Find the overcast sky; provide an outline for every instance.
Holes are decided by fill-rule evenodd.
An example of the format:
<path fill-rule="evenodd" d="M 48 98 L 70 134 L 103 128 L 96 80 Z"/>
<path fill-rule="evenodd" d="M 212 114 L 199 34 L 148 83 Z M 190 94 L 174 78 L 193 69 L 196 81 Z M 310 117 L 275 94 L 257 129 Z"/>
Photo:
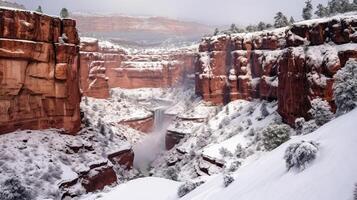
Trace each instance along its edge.
<path fill-rule="evenodd" d="M 261 21 L 272 22 L 273 17 L 277 11 L 282 11 L 288 16 L 293 16 L 296 20 L 301 19 L 301 11 L 305 0 L 11 0 L 25 5 L 29 9 L 35 9 L 38 5 L 42 6 L 44 12 L 53 15 L 58 15 L 59 11 L 62 7 L 67 7 L 70 11 L 93 12 L 107 14 L 112 13 L 132 15 L 155 16 L 163 16 L 178 19 L 194 21 L 214 25 L 234 23 L 244 25 Z M 314 7 L 319 3 L 326 4 L 327 0 L 313 0 Z"/>

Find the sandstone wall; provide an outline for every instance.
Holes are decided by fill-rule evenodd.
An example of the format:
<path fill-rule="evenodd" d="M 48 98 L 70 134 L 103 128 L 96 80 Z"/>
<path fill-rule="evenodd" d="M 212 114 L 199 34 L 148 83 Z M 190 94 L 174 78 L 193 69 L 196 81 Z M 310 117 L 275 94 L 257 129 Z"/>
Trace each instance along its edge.
<path fill-rule="evenodd" d="M 206 101 L 210 101 L 216 104 L 223 104 L 236 99 L 249 99 L 258 98 L 279 101 L 278 110 L 286 122 L 292 125 L 297 117 L 310 118 L 307 112 L 310 108 L 310 100 L 317 97 L 321 97 L 329 102 L 334 110 L 332 84 L 333 86 L 333 76 L 346 62 L 350 58 L 357 58 L 357 16 L 346 16 L 320 20 L 314 20 L 295 24 L 290 28 L 285 28 L 269 31 L 241 34 L 221 35 L 203 39 L 200 45 L 198 57 L 196 64 L 196 93 L 202 96 Z"/>
<path fill-rule="evenodd" d="M 127 89 L 144 88 L 162 88 L 171 87 L 183 83 L 188 74 L 194 74 L 194 64 L 195 54 L 192 52 L 181 52 L 161 53 L 163 52 L 149 53 L 129 54 L 122 50 L 117 48 L 108 49 L 101 46 L 96 39 L 86 40 L 81 41 L 80 57 L 81 73 L 81 85 L 84 95 L 97 98 L 109 98 L 109 89 L 118 87 Z"/>
<path fill-rule="evenodd" d="M 62 128 L 68 133 L 74 133 L 78 131 L 80 127 L 80 115 L 79 108 L 80 98 L 78 74 L 78 38 L 75 21 L 70 19 L 61 19 L 40 14 L 17 10 L 8 10 L 0 7 L 0 134 L 17 130 L 18 129 L 31 129 Z"/>
<path fill-rule="evenodd" d="M 80 64 L 81 68 L 80 75 L 80 84 L 84 95 L 97 98 L 109 98 L 109 93 L 110 85 L 113 85 L 113 80 L 108 79 L 116 68 L 121 65 L 125 52 L 119 49 L 107 49 L 99 46 L 98 40 L 94 39 L 89 40 L 82 40 L 80 47 Z"/>

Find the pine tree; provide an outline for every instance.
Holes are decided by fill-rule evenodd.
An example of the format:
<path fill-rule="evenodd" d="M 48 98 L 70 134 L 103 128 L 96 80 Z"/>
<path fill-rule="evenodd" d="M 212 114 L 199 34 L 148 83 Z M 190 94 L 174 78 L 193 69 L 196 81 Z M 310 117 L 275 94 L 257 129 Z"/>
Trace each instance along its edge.
<path fill-rule="evenodd" d="M 68 18 L 69 17 L 69 13 L 67 9 L 68 8 L 62 8 L 60 12 L 60 13 L 61 18 Z"/>
<path fill-rule="evenodd" d="M 246 31 L 250 32 L 254 32 L 259 30 L 258 29 L 257 26 L 253 25 L 249 25 L 246 27 Z"/>
<path fill-rule="evenodd" d="M 312 14 L 313 6 L 311 2 L 311 0 L 307 0 L 305 3 L 305 7 L 304 7 L 302 12 L 302 16 L 304 20 L 308 20 L 312 18 Z"/>
<path fill-rule="evenodd" d="M 333 113 L 331 112 L 331 108 L 327 101 L 321 99 L 321 98 L 317 98 L 313 100 L 312 99 L 311 104 L 312 108 L 309 111 L 310 115 L 311 114 L 315 121 L 318 126 L 321 126 L 330 121 L 333 117 Z"/>
<path fill-rule="evenodd" d="M 215 28 L 213 35 L 215 36 L 219 34 L 219 29 L 217 28 Z"/>
<path fill-rule="evenodd" d="M 231 23 L 230 31 L 233 33 L 237 33 L 238 31 L 238 30 L 237 26 L 233 23 L 232 25 Z"/>
<path fill-rule="evenodd" d="M 271 124 L 262 131 L 263 140 L 263 144 L 265 148 L 265 149 L 269 151 L 274 149 L 279 146 L 286 141 L 290 139 L 290 127 L 286 125 L 282 124 Z"/>
<path fill-rule="evenodd" d="M 269 23 L 267 24 L 266 25 L 266 29 L 270 29 L 273 28 L 273 25 Z"/>
<path fill-rule="evenodd" d="M 335 103 L 337 107 L 337 115 L 341 115 L 350 111 L 356 107 L 357 101 L 357 60 L 355 59 L 349 59 L 343 68 L 337 72 L 335 76 L 334 75 L 335 80 L 334 87 L 333 85 L 334 93 Z"/>
<path fill-rule="evenodd" d="M 257 27 L 258 31 L 262 31 L 266 29 L 266 24 L 263 22 L 259 22 Z"/>
<path fill-rule="evenodd" d="M 291 16 L 289 22 L 290 24 L 294 24 L 295 23 L 295 19 Z"/>
<path fill-rule="evenodd" d="M 302 141 L 297 143 L 293 143 L 289 145 L 285 152 L 284 157 L 286 164 L 287 169 L 290 170 L 291 168 L 295 168 L 301 171 L 305 169 L 309 163 L 311 163 L 316 157 L 319 147 L 318 143 L 317 143 L 313 141 L 305 142 L 306 141 Z"/>
<path fill-rule="evenodd" d="M 37 9 L 36 8 L 36 12 L 41 13 L 43 13 L 42 9 L 43 8 L 39 5 Z"/>
<path fill-rule="evenodd" d="M 329 14 L 328 8 L 323 6 L 322 4 L 318 4 L 316 8 L 317 9 L 315 13 L 315 15 L 321 18 L 323 17 L 327 17 Z"/>
<path fill-rule="evenodd" d="M 284 27 L 289 25 L 288 19 L 287 18 L 282 12 L 278 12 L 274 18 L 275 22 L 274 21 L 274 26 L 275 28 L 279 28 Z"/>
<path fill-rule="evenodd" d="M 351 6 L 349 2 L 349 0 L 332 0 L 328 2 L 328 6 L 329 12 L 331 15 L 335 15 L 335 14 L 347 12 L 351 10 Z"/>

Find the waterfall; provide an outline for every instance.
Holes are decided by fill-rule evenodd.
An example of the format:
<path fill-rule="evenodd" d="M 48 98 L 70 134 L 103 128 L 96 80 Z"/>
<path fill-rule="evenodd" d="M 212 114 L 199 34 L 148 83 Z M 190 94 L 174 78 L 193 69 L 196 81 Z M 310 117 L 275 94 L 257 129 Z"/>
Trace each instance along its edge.
<path fill-rule="evenodd" d="M 165 109 L 161 107 L 159 108 L 157 108 L 154 112 L 154 125 L 153 129 L 154 131 L 152 132 L 159 131 L 162 129 L 162 128 L 165 122 L 164 119 L 165 121 L 164 117 L 164 113 Z"/>
<path fill-rule="evenodd" d="M 154 120 L 153 131 L 146 136 L 140 143 L 136 144 L 133 148 L 135 154 L 134 159 L 134 167 L 138 169 L 143 173 L 147 173 L 147 171 L 152 161 L 156 159 L 159 154 L 165 151 L 165 142 L 166 130 L 171 120 L 167 119 L 164 113 L 167 107 L 160 107 L 154 110 Z"/>

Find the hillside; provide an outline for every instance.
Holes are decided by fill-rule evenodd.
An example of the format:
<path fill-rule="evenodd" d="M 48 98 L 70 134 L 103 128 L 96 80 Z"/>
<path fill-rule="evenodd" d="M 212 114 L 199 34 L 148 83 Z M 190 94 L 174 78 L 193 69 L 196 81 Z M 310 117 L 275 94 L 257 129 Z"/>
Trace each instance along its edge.
<path fill-rule="evenodd" d="M 248 165 L 244 166 L 233 174 L 235 181 L 225 189 L 223 186 L 223 178 L 221 174 L 216 175 L 210 179 L 204 184 L 182 198 L 184 200 L 210 200 L 223 199 L 228 200 L 232 199 L 251 200 L 314 200 L 318 199 L 331 200 L 352 200 L 354 185 L 357 180 L 357 163 L 355 159 L 357 152 L 356 142 L 357 140 L 357 134 L 355 134 L 357 114 L 357 109 L 330 122 L 309 135 L 295 137 L 264 156 Z M 289 144 L 302 140 L 319 142 L 319 150 L 316 160 L 311 163 L 304 171 L 287 171 L 283 157 L 285 150 Z M 129 182 L 108 193 L 101 194 L 103 199 L 125 197 L 125 199 L 132 200 L 141 199 L 134 196 L 124 196 L 133 192 L 138 188 L 145 188 L 147 184 L 152 188 L 160 188 L 166 180 L 158 181 L 158 179 L 146 178 L 146 180 L 134 181 Z M 150 195 L 155 196 L 163 193 L 163 191 L 148 190 L 150 191 L 142 191 L 141 196 Z M 179 199 L 175 194 L 177 191 L 168 190 L 174 194 L 166 194 L 167 199 Z M 125 193 L 121 191 L 125 186 Z"/>
<path fill-rule="evenodd" d="M 181 21 L 162 17 L 140 17 L 116 15 L 96 15 L 75 13 L 71 16 L 77 20 L 77 26 L 80 34 L 86 36 L 91 36 L 102 37 L 119 41 L 120 43 L 124 43 L 140 45 L 157 45 L 165 42 L 190 41 L 196 41 L 203 35 L 212 32 L 212 27 L 194 22 Z"/>

